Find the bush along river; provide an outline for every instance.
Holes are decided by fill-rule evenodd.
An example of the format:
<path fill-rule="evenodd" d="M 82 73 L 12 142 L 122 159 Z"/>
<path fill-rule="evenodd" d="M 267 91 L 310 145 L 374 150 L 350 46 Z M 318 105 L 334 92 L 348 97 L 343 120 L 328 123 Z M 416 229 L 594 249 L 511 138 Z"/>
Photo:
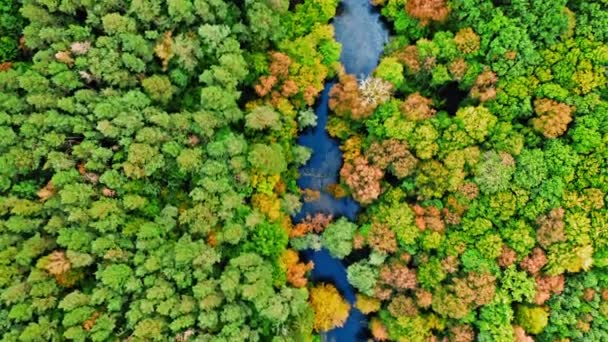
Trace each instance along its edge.
<path fill-rule="evenodd" d="M 325 191 L 328 185 L 339 183 L 339 171 L 342 165 L 342 155 L 337 141 L 331 138 L 325 130 L 329 109 L 328 105 L 330 88 L 335 84 L 330 82 L 325 88 L 315 110 L 317 117 L 317 126 L 304 132 L 298 138 L 299 144 L 311 148 L 314 153 L 307 164 L 301 168 L 298 184 L 302 188 L 320 191 L 320 199 L 304 203 L 301 210 L 295 218 L 296 223 L 309 215 L 318 213 L 331 214 L 334 218 L 345 217 L 354 222 L 359 208 L 358 204 L 350 197 L 337 199 Z M 334 19 L 333 24 L 335 31 L 336 40 L 342 44 L 341 61 L 347 73 L 353 74 L 361 79 L 368 76 L 378 64 L 379 58 L 388 39 L 388 31 L 381 19 L 379 13 L 374 9 L 369 0 L 343 0 L 338 14 Z M 346 265 L 340 260 L 332 257 L 326 249 L 318 251 L 310 250 L 303 251 L 302 255 L 305 260 L 312 260 L 315 265 L 310 278 L 312 282 L 332 283 L 352 306 L 350 314 L 343 327 L 334 329 L 324 334 L 324 341 L 366 341 L 369 337 L 367 331 L 367 320 L 364 314 L 354 308 L 355 292 L 347 280 Z"/>

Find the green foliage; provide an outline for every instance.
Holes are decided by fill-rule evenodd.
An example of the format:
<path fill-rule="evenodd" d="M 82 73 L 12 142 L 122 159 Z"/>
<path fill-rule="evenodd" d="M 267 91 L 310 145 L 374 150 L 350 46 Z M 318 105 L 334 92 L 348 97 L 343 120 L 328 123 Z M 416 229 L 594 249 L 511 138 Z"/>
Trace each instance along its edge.
<path fill-rule="evenodd" d="M 347 277 L 350 284 L 356 289 L 360 292 L 368 296 L 372 296 L 376 283 L 378 276 L 378 271 L 376 267 L 372 265 L 362 262 L 358 262 L 353 264 L 348 267 L 347 272 Z"/>
<path fill-rule="evenodd" d="M 0 5 L 0 63 L 8 61 L 15 61 L 15 59 L 18 55 L 19 39 L 22 30 L 25 25 L 25 21 L 19 13 L 20 3 L 16 0 L 1 0 Z"/>
<path fill-rule="evenodd" d="M 310 340 L 312 325 L 307 289 L 289 286 L 279 258 L 287 248 L 290 216 L 300 209 L 295 168 L 309 158 L 311 152 L 296 145 L 297 113 L 308 108 L 302 94 L 308 89 L 306 101 L 313 103 L 340 52 L 328 22 L 338 3 L 305 0 L 300 7 L 321 9 L 325 16 L 317 18 L 301 10 L 290 10 L 288 1 L 171 0 L 164 3 L 137 0 L 122 2 L 18 1 L 0 0 L 0 228 L 0 341 L 204 340 L 209 341 Z M 294 80 L 298 94 L 255 97 L 255 87 L 270 69 L 270 51 L 279 51 L 298 64 L 284 70 L 281 81 Z M 309 21 L 308 27 L 289 27 L 297 16 Z M 25 63 L 1 63 L 27 57 Z"/>
<path fill-rule="evenodd" d="M 256 170 L 263 174 L 277 174 L 286 170 L 287 166 L 283 152 L 283 150 L 281 146 L 277 144 L 267 145 L 259 144 L 255 144 L 249 153 L 248 160 Z"/>
<path fill-rule="evenodd" d="M 375 2 L 395 30 L 373 75 L 391 82 L 396 91 L 362 124 L 342 117 L 330 117 L 330 127 L 342 141 L 347 162 L 361 155 L 383 171 L 380 196 L 367 204 L 356 221 L 362 228 L 353 243 L 375 249 L 382 243 L 387 252 L 379 262 L 380 271 L 372 294 L 383 302 L 378 318 L 370 326 L 377 339 L 410 340 L 448 339 L 510 342 L 531 335 L 538 341 L 592 341 L 606 339 L 605 297 L 599 298 L 602 285 L 578 286 L 584 277 L 603 279 L 606 263 L 606 185 L 604 168 L 608 167 L 606 156 L 606 61 L 606 1 L 507 1 L 473 0 L 443 1 L 388 0 Z M 361 278 L 351 275 L 378 258 L 369 256 L 350 267 L 349 280 L 357 289 L 367 288 Z M 391 229 L 380 237 L 370 233 L 378 224 Z M 392 177 L 397 166 L 408 171 L 405 178 Z M 400 148 L 377 152 L 388 140 Z M 406 285 L 406 293 L 394 287 L 395 283 Z M 432 321 L 441 316 L 441 323 L 420 324 Z M 562 280 L 568 285 L 562 293 Z"/>
<path fill-rule="evenodd" d="M 346 218 L 341 218 L 328 225 L 322 234 L 321 239 L 322 246 L 328 249 L 332 256 L 339 258 L 343 258 L 349 255 L 352 252 L 353 236 L 358 226 L 348 221 Z"/>

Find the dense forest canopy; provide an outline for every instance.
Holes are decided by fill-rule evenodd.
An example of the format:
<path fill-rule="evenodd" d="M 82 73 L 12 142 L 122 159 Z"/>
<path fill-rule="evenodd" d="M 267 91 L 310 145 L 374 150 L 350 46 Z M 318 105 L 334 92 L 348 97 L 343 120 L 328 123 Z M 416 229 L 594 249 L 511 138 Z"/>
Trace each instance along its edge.
<path fill-rule="evenodd" d="M 301 259 L 298 251 L 324 248 L 347 264 L 348 281 L 358 291 L 355 307 L 370 317 L 370 332 L 377 341 L 608 341 L 608 62 L 608 2 L 604 0 L 371 0 L 391 28 L 393 34 L 374 73 L 365 79 L 346 73 L 340 63 L 340 48 L 331 25 L 339 0 L 97 0 L 0 0 L 0 341 L 320 341 L 320 333 L 344 324 L 352 307 L 332 284 L 310 282 L 308 276 L 314 264 Z M 344 158 L 339 182 L 326 189 L 337 197 L 350 195 L 363 207 L 355 223 L 321 212 L 294 223 L 303 201 L 319 198 L 310 190 L 297 187 L 298 168 L 307 162 L 313 152 L 295 142 L 299 133 L 317 124 L 313 107 L 327 81 L 337 81 L 330 92 L 328 133 L 340 140 Z"/>

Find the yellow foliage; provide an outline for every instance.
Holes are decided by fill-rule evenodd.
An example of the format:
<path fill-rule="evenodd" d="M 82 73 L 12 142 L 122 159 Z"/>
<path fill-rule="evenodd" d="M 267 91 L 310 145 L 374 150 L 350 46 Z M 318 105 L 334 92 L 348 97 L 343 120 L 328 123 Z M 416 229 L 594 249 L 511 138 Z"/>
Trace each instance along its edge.
<path fill-rule="evenodd" d="M 361 150 L 362 140 L 361 136 L 357 135 L 358 136 L 353 136 L 347 139 L 344 143 L 340 148 L 343 152 L 343 157 L 345 161 L 352 161 L 357 157 L 361 155 Z"/>
<path fill-rule="evenodd" d="M 315 314 L 313 327 L 316 331 L 321 332 L 327 331 L 336 327 L 342 327 L 347 319 L 350 311 L 350 306 L 341 296 L 336 288 L 330 284 L 320 284 L 311 289 L 310 294 L 310 302 Z"/>
<path fill-rule="evenodd" d="M 174 55 L 172 49 L 173 43 L 172 34 L 171 30 L 164 33 L 162 41 L 161 41 L 156 45 L 154 50 L 157 56 L 162 62 L 162 67 L 163 71 L 167 70 L 168 64 L 171 59 Z"/>
<path fill-rule="evenodd" d="M 591 62 L 587 60 L 584 60 L 579 63 L 578 69 L 572 76 L 572 81 L 577 84 L 577 87 L 574 89 L 577 94 L 582 95 L 588 94 L 596 88 L 605 85 L 607 81 L 603 73 L 598 68 L 594 68 Z"/>
<path fill-rule="evenodd" d="M 63 251 L 53 251 L 48 257 L 48 262 L 44 267 L 49 274 L 57 276 L 65 273 L 71 269 L 71 265 L 70 262 Z"/>
<path fill-rule="evenodd" d="M 252 206 L 267 216 L 269 220 L 277 222 L 281 215 L 281 203 L 275 194 L 256 193 L 252 197 Z"/>
<path fill-rule="evenodd" d="M 46 201 L 56 193 L 56 191 L 51 181 L 49 181 L 46 185 L 46 186 L 42 188 L 37 192 L 37 196 L 39 197 L 41 201 Z"/>
<path fill-rule="evenodd" d="M 381 302 L 378 299 L 371 297 L 366 296 L 361 294 L 357 294 L 356 296 L 356 300 L 355 307 L 365 314 L 367 314 L 366 315 L 379 310 L 381 306 Z"/>
<path fill-rule="evenodd" d="M 276 185 L 281 179 L 279 174 L 265 175 L 258 173 L 253 173 L 251 180 L 252 187 L 256 189 L 257 192 L 269 195 L 273 194 Z"/>

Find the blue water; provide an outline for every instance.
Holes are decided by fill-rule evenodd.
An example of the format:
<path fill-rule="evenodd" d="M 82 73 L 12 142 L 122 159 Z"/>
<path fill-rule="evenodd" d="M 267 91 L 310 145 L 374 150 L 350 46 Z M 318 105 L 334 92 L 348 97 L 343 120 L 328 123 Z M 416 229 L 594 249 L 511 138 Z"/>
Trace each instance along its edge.
<path fill-rule="evenodd" d="M 313 189 L 321 191 L 321 197 L 317 201 L 305 203 L 295 219 L 296 223 L 308 214 L 320 212 L 333 215 L 335 219 L 342 216 L 354 221 L 359 208 L 358 204 L 350 197 L 335 199 L 325 191 L 326 187 L 339 182 L 339 171 L 342 165 L 342 156 L 338 141 L 332 139 L 325 130 L 329 110 L 328 106 L 329 92 L 334 83 L 328 83 L 323 91 L 315 109 L 317 117 L 317 126 L 302 133 L 298 139 L 298 143 L 313 149 L 313 155 L 307 164 L 300 169 L 299 187 Z M 369 75 L 377 65 L 384 46 L 388 40 L 388 30 L 380 19 L 379 13 L 370 5 L 369 0 L 342 0 L 342 12 L 333 19 L 336 40 L 342 44 L 341 61 L 348 73 L 363 77 Z M 311 273 L 311 282 L 333 283 L 347 301 L 351 303 L 352 308 L 348 319 L 343 327 L 334 329 L 324 334 L 324 340 L 329 341 L 344 342 L 367 341 L 369 337 L 367 330 L 367 317 L 354 307 L 355 292 L 347 280 L 345 265 L 338 259 L 332 257 L 327 250 L 315 251 L 309 250 L 302 253 L 304 259 L 313 261 L 315 266 Z"/>

